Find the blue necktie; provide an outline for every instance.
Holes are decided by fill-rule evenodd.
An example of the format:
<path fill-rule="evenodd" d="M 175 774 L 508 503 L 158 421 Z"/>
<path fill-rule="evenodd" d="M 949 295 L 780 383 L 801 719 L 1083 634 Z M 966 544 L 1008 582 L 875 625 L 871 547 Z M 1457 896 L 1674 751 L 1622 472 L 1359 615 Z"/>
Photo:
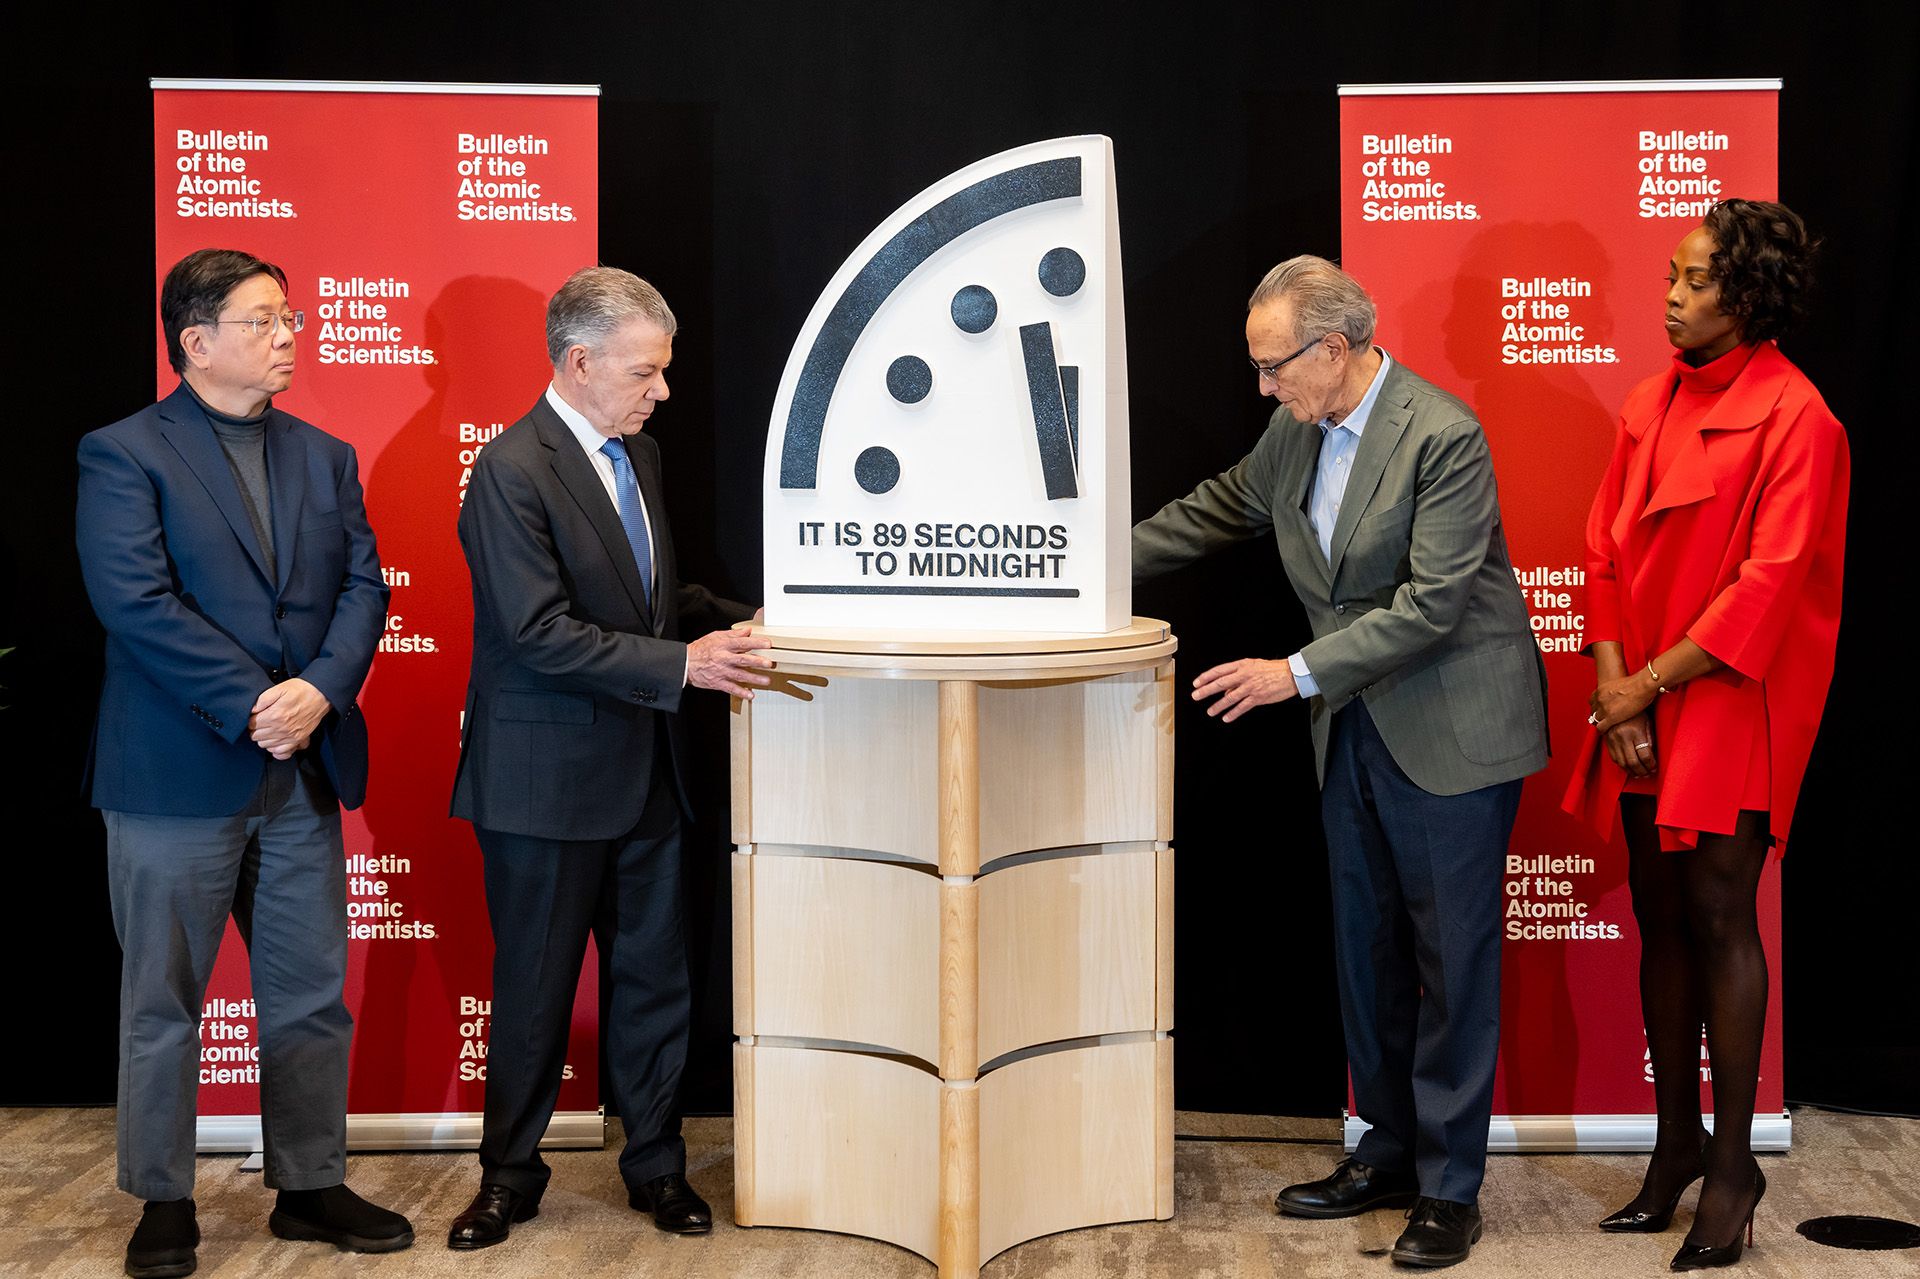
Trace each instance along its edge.
<path fill-rule="evenodd" d="M 652 563 L 646 521 L 642 506 L 635 472 L 622 442 L 609 439 L 599 449 L 612 462 L 619 517 L 635 559 L 647 604 L 651 608 Z"/>

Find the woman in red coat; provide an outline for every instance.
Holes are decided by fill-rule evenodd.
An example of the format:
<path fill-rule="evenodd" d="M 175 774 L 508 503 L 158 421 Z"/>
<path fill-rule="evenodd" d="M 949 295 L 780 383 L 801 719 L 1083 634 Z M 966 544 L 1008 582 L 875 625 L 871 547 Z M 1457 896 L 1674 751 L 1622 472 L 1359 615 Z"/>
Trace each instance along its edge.
<path fill-rule="evenodd" d="M 1617 802 L 1629 849 L 1629 882 L 1642 941 L 1640 989 L 1655 1086 L 1659 1136 L 1639 1196 L 1599 1225 L 1615 1231 L 1664 1231 L 1685 1188 L 1705 1175 L 1693 1226 L 1672 1265 L 1677 1270 L 1733 1263 L 1766 1184 L 1749 1146 L 1769 981 L 1754 902 L 1768 848 L 1783 849 L 1833 669 L 1841 590 L 1849 459 L 1844 432 L 1813 386 L 1774 343 L 1801 318 L 1813 246 L 1799 217 L 1780 204 L 1734 199 L 1718 206 L 1681 242 L 1669 267 L 1665 325 L 1677 358 L 1627 397 L 1610 466 L 1588 519 L 1588 645 L 1599 667 L 1588 736 L 1563 805 L 1608 833 Z M 1697 1070 L 1703 1021 L 1713 1068 L 1714 1137 L 1702 1127 Z"/>

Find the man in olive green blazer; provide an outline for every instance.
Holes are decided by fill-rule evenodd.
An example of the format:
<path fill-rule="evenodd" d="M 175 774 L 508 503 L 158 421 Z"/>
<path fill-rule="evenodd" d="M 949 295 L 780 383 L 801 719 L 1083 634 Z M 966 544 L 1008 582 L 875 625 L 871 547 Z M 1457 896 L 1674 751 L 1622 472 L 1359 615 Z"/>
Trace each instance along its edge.
<path fill-rule="evenodd" d="M 1145 581 L 1232 543 L 1272 533 L 1286 575 L 1307 613 L 1313 639 L 1286 658 L 1243 658 L 1200 674 L 1192 694 L 1229 723 L 1258 705 L 1308 697 L 1330 859 L 1341 1005 L 1357 1111 L 1373 1127 L 1331 1177 L 1282 1190 L 1275 1204 L 1291 1216 L 1345 1216 L 1392 1203 L 1416 1208 L 1393 1253 L 1398 1261 L 1431 1266 L 1463 1260 L 1482 1230 L 1476 1202 L 1484 1164 L 1498 1036 L 1501 879 L 1522 779 L 1547 763 L 1544 672 L 1506 548 L 1488 445 L 1471 410 L 1373 345 L 1375 307 L 1356 281 L 1328 261 L 1302 256 L 1273 269 L 1250 301 L 1247 340 L 1261 389 L 1281 404 L 1248 457 L 1133 529 L 1134 580 Z"/>

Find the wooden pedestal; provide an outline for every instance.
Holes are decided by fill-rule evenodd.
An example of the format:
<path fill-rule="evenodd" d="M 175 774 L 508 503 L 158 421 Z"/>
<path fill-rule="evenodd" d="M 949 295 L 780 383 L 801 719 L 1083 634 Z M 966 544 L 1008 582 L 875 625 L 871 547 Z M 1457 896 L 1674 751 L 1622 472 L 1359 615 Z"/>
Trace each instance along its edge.
<path fill-rule="evenodd" d="M 732 708 L 736 1218 L 739 1224 L 820 1228 L 889 1240 L 937 1262 L 942 1279 L 976 1276 L 982 1261 L 1037 1235 L 1101 1223 L 1172 1216 L 1172 802 L 1174 642 L 1163 622 L 1141 619 L 1111 635 L 926 635 L 762 629 L 779 667 L 774 688 Z"/>

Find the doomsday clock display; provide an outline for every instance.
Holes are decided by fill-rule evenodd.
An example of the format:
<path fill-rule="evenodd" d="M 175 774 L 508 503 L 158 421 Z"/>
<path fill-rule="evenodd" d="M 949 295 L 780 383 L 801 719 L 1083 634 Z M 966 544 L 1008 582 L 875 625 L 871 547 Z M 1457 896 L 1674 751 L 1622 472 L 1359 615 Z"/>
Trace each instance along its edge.
<path fill-rule="evenodd" d="M 774 404 L 765 470 L 766 612 L 769 626 L 1099 632 L 1118 629 L 1130 621 L 1128 421 L 1118 222 L 1110 139 L 1088 136 L 1037 143 L 992 156 L 940 181 L 904 205 L 861 243 L 824 289 L 793 346 Z"/>

